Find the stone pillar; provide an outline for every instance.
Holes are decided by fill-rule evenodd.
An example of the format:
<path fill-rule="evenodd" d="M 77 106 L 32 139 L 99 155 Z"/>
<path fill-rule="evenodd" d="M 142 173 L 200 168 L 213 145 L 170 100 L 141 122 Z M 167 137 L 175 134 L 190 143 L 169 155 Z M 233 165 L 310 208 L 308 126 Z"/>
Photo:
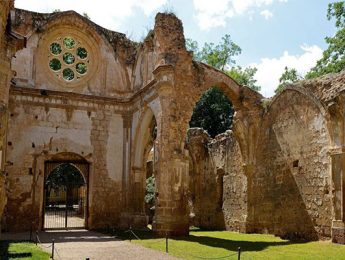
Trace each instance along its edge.
<path fill-rule="evenodd" d="M 332 232 L 332 241 L 336 243 L 345 244 L 345 153 L 344 149 L 341 151 L 331 153 L 332 169 L 333 191 L 333 211 Z"/>
<path fill-rule="evenodd" d="M 189 165 L 189 161 L 181 156 L 181 158 L 166 160 L 163 157 L 158 163 L 158 171 L 156 181 L 157 188 L 154 230 L 158 236 L 164 236 L 167 234 L 174 236 L 179 236 L 188 235 L 189 231 L 188 201 L 187 192 L 188 188 L 186 184 L 188 184 Z"/>
<path fill-rule="evenodd" d="M 133 115 L 123 115 L 123 162 L 122 183 L 123 205 L 125 209 L 128 209 L 129 205 L 129 180 L 131 165 L 130 155 L 131 147 L 132 116 Z"/>
<path fill-rule="evenodd" d="M 188 152 L 184 149 L 186 129 L 188 123 L 179 121 L 176 117 L 177 111 L 174 89 L 174 72 L 172 67 L 166 65 L 158 67 L 154 72 L 156 83 L 156 87 L 159 97 L 161 109 L 160 115 L 157 119 L 157 154 L 156 171 L 156 195 L 155 216 L 153 228 L 157 235 L 164 236 L 167 234 L 175 236 L 188 235 L 189 231 L 188 200 L 187 193 L 188 189 L 189 163 Z"/>
<path fill-rule="evenodd" d="M 243 228 L 240 232 L 243 233 L 255 233 L 255 229 L 256 230 L 254 221 L 255 207 L 251 201 L 252 197 L 256 196 L 255 191 L 252 186 L 253 186 L 253 182 L 252 184 L 254 173 L 255 175 L 255 165 L 253 164 L 244 164 L 243 166 L 244 174 L 246 175 L 247 179 L 247 216 L 245 224 Z"/>
<path fill-rule="evenodd" d="M 1 227 L 3 211 L 7 202 L 5 179 L 6 175 L 4 169 L 4 163 L 6 143 L 7 119 L 7 113 L 8 97 L 10 82 L 12 76 L 12 72 L 10 66 L 10 61 L 13 49 L 9 47 L 8 40 L 8 36 L 6 31 L 7 21 L 10 9 L 13 8 L 13 1 L 0 1 L 0 233 L 1 231 Z"/>

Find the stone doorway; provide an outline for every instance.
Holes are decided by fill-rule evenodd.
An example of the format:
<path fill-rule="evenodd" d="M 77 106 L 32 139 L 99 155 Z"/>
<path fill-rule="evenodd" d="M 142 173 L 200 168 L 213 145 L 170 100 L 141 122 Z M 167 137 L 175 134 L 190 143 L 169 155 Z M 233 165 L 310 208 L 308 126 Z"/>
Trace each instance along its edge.
<path fill-rule="evenodd" d="M 70 229 L 87 228 L 88 203 L 88 181 L 89 165 L 85 162 L 78 162 L 62 161 L 58 162 L 54 161 L 46 161 L 45 165 L 44 192 L 43 209 L 43 229 Z"/>

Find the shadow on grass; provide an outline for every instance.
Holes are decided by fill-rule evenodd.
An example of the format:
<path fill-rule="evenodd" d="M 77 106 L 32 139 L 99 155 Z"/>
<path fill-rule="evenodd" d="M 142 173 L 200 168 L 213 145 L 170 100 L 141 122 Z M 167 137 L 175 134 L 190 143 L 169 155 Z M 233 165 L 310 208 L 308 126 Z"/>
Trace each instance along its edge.
<path fill-rule="evenodd" d="M 248 241 L 219 238 L 207 236 L 200 236 L 190 235 L 187 237 L 178 237 L 173 239 L 177 241 L 183 241 L 197 243 L 206 246 L 225 249 L 229 251 L 237 251 L 240 246 L 242 251 L 262 251 L 268 247 L 277 246 L 284 246 L 288 245 L 297 244 L 307 243 L 309 241 L 292 241 L 288 240 L 284 241 Z M 142 240 L 153 239 L 157 238 L 152 231 L 133 230 L 134 234 L 130 232 L 126 231 L 115 231 L 114 235 L 121 239 L 128 240 L 137 240 L 136 236 Z"/>
<path fill-rule="evenodd" d="M 30 258 L 32 257 L 32 253 L 30 252 L 19 253 L 15 253 L 9 252 L 9 247 L 11 242 L 9 241 L 0 241 L 0 259 L 2 260 L 15 259 L 26 258 Z"/>
<path fill-rule="evenodd" d="M 279 246 L 290 245 L 298 242 L 285 241 L 277 242 L 271 241 L 273 242 L 263 241 L 249 241 L 235 240 L 218 238 L 205 236 L 197 236 L 191 235 L 188 237 L 177 238 L 174 240 L 192 242 L 196 243 L 210 247 L 213 247 L 225 249 L 229 251 L 237 251 L 240 246 L 242 251 L 262 251 L 268 247 L 275 246 Z"/>

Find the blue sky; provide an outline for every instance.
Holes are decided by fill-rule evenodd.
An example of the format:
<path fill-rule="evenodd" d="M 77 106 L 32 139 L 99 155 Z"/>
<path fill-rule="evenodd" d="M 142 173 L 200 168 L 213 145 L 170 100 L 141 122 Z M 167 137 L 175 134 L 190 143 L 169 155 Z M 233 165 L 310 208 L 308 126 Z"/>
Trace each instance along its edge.
<path fill-rule="evenodd" d="M 183 21 L 185 37 L 195 39 L 201 47 L 204 42 L 211 42 L 218 43 L 225 34 L 230 34 L 234 42 L 242 48 L 242 54 L 236 58 L 237 64 L 243 67 L 255 66 L 259 69 L 256 78 L 262 87 L 261 93 L 267 97 L 272 96 L 285 66 L 296 68 L 302 76 L 312 67 L 321 56 L 323 50 L 327 47 L 324 40 L 325 36 L 331 36 L 335 33 L 334 21 L 328 21 L 326 17 L 328 3 L 335 2 L 328 0 L 139 0 L 72 0 L 15 0 L 16 7 L 40 12 L 50 12 L 56 9 L 65 10 L 74 10 L 80 13 L 86 12 L 93 21 L 106 28 L 125 33 L 133 40 L 141 41 L 154 24 L 154 16 L 159 11 L 172 11 Z"/>

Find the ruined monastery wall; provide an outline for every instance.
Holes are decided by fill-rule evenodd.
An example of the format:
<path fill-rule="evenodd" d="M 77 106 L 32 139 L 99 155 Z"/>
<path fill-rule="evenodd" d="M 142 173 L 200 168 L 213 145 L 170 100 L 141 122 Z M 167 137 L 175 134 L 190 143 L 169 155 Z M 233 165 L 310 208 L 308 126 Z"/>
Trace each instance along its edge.
<path fill-rule="evenodd" d="M 51 96 L 48 92 L 48 97 L 34 96 L 18 91 L 13 91 L 11 96 L 8 127 L 17 130 L 9 132 L 7 146 L 7 167 L 9 187 L 8 204 L 6 215 L 6 227 L 11 230 L 24 230 L 30 228 L 32 221 L 36 228 L 41 227 L 42 213 L 44 173 L 44 161 L 54 159 L 59 159 L 59 154 L 70 153 L 75 154 L 85 158 L 90 163 L 89 182 L 89 212 L 88 227 L 93 228 L 108 225 L 118 220 L 122 205 L 121 196 L 121 183 L 123 171 L 123 116 L 115 111 L 115 107 L 104 104 L 100 104 L 78 100 L 59 96 Z M 47 103 L 56 105 L 47 107 Z"/>
<path fill-rule="evenodd" d="M 242 157 L 239 145 L 231 131 L 229 131 L 212 139 L 201 129 L 193 128 L 188 131 L 188 146 L 191 158 L 190 175 L 190 180 L 191 200 L 192 204 L 191 211 L 193 215 L 192 224 L 198 227 L 213 229 L 224 229 L 245 232 L 247 212 L 247 179 L 244 174 Z"/>
<path fill-rule="evenodd" d="M 249 211 L 253 213 L 249 220 L 249 231 L 269 232 L 287 237 L 306 237 L 310 238 L 325 237 L 330 237 L 331 232 L 332 208 L 331 199 L 332 195 L 330 169 L 330 160 L 328 152 L 330 141 L 326 120 L 320 109 L 311 98 L 295 90 L 287 90 L 275 98 L 264 117 L 257 145 L 256 156 L 257 167 L 250 184 L 249 201 Z"/>
<path fill-rule="evenodd" d="M 301 82 L 287 87 L 267 103 L 261 94 L 238 84 L 226 74 L 205 64 L 193 61 L 193 54 L 186 49 L 182 23 L 174 14 L 158 13 L 155 19 L 155 26 L 142 43 L 131 42 L 124 34 L 105 29 L 73 11 L 45 14 L 15 9 L 12 1 L 0 1 L 0 216 L 3 230 L 20 231 L 43 228 L 44 188 L 44 176 L 51 172 L 52 162 L 60 165 L 64 162 L 79 163 L 81 175 L 88 176 L 87 187 L 86 228 L 138 228 L 146 226 L 148 218 L 144 201 L 146 174 L 154 173 L 156 182 L 155 213 L 151 226 L 157 235 L 179 236 L 188 234 L 190 225 L 206 228 L 275 234 L 283 237 L 315 239 L 332 237 L 333 242 L 345 244 L 345 73 L 324 76 L 314 80 Z M 211 86 L 218 86 L 232 103 L 235 111 L 232 130 L 211 139 L 202 129 L 187 129 L 196 103 Z M 155 152 L 150 157 L 152 168 L 147 170 L 147 159 L 153 145 Z"/>

